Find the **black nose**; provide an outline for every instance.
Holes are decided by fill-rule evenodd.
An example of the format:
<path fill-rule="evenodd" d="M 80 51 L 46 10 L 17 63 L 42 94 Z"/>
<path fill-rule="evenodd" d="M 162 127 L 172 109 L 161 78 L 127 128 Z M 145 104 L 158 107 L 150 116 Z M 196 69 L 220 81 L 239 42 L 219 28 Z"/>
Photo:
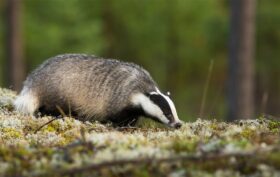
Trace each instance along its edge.
<path fill-rule="evenodd" d="M 180 123 L 176 123 L 174 126 L 174 128 L 178 129 L 181 128 L 182 124 Z"/>

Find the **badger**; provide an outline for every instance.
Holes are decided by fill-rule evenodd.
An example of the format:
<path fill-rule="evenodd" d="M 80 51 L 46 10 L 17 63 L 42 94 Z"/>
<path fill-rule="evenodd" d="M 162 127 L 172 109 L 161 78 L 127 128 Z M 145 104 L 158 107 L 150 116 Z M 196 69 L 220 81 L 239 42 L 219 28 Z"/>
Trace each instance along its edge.
<path fill-rule="evenodd" d="M 23 88 L 14 103 L 15 109 L 23 114 L 35 116 L 35 113 L 42 112 L 53 114 L 70 111 L 83 120 L 94 120 L 102 122 L 107 122 L 109 121 L 118 126 L 134 126 L 141 115 L 147 117 L 173 128 L 180 128 L 182 123 L 179 119 L 173 102 L 170 98 L 168 94 L 163 94 L 159 89 L 156 83 L 145 69 L 136 64 L 113 59 L 104 59 L 93 55 L 79 54 L 63 54 L 48 59 L 30 74 L 24 82 Z"/>

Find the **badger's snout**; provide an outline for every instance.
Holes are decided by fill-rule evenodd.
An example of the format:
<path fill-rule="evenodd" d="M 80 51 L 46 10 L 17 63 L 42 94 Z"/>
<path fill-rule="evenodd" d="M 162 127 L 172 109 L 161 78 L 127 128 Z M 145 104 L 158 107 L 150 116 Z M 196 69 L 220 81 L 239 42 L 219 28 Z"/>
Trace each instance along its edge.
<path fill-rule="evenodd" d="M 182 124 L 183 123 L 176 123 L 174 126 L 174 128 L 178 129 L 181 128 Z"/>
<path fill-rule="evenodd" d="M 168 125 L 173 128 L 178 129 L 182 127 L 182 122 L 174 122 Z"/>

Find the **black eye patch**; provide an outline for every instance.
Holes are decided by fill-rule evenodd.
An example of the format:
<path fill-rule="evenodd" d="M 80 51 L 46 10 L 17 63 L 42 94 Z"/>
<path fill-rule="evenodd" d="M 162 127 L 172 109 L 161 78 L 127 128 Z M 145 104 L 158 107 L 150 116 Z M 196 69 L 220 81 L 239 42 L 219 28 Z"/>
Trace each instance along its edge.
<path fill-rule="evenodd" d="M 168 102 L 167 101 L 164 97 L 158 94 L 150 94 L 149 96 L 150 100 L 160 107 L 160 108 L 163 112 L 166 117 L 170 120 L 172 121 L 173 119 L 172 112 Z"/>

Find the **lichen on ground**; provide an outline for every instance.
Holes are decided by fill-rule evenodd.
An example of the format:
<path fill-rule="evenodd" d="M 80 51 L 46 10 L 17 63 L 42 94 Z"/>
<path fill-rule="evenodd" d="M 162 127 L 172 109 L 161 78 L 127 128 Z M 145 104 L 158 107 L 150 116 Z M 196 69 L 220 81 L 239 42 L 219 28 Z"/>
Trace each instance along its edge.
<path fill-rule="evenodd" d="M 190 123 L 185 123 L 180 130 L 142 126 L 138 128 L 132 127 L 115 128 L 95 122 L 82 122 L 71 117 L 58 118 L 46 125 L 41 126 L 55 118 L 50 116 L 35 117 L 22 115 L 13 110 L 12 103 L 17 94 L 7 89 L 0 89 L 0 176 L 67 176 L 71 175 L 80 176 L 245 176 L 249 175 L 262 176 L 280 176 L 280 121 L 264 118 L 253 120 L 244 120 L 231 123 L 197 119 L 197 121 Z"/>

